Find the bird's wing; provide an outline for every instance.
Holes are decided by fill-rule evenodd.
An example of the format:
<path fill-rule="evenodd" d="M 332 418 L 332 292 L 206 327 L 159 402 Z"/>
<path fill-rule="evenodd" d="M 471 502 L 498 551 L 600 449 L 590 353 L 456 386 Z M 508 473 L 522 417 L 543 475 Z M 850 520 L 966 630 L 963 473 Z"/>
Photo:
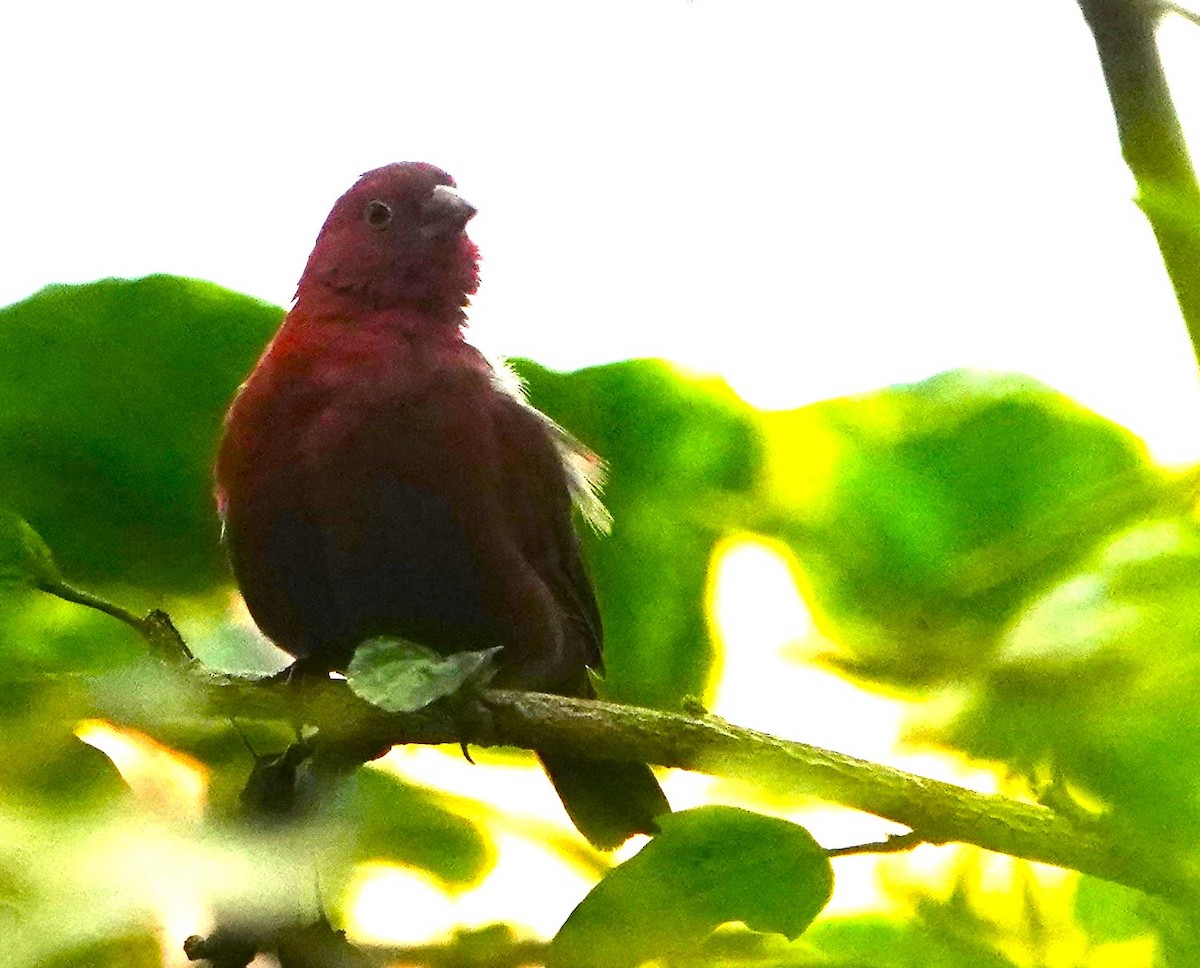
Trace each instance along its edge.
<path fill-rule="evenodd" d="M 503 470 L 509 515 L 526 544 L 521 552 L 558 601 L 583 642 L 587 666 L 601 668 L 602 624 L 597 601 L 583 562 L 579 539 L 574 525 L 572 507 L 581 492 L 594 508 L 603 508 L 596 490 L 598 483 L 596 476 L 583 476 L 586 469 L 603 467 L 593 454 L 587 467 L 580 466 L 590 453 L 583 448 L 567 451 L 568 443 L 578 443 L 549 418 L 518 397 L 505 394 L 498 407 L 497 430 L 506 443 L 500 450 L 506 456 Z M 580 503 L 581 510 L 587 514 L 588 503 Z"/>
<path fill-rule="evenodd" d="M 589 526 L 598 533 L 607 534 L 611 531 L 612 517 L 602 500 L 601 493 L 607 474 L 607 467 L 603 459 L 550 417 L 534 407 L 528 401 L 525 381 L 506 361 L 492 359 L 491 363 L 495 382 L 506 396 L 519 402 L 531 417 L 535 417 L 556 448 L 567 476 L 567 483 L 572 500 Z"/>

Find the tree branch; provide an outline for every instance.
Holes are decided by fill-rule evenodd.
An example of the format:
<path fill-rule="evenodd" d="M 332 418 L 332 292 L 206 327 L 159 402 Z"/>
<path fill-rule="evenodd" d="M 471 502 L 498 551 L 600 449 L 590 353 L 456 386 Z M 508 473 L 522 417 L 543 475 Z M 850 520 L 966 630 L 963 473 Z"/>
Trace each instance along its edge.
<path fill-rule="evenodd" d="M 1200 880 L 1167 848 L 1123 835 L 1104 822 L 1084 823 L 1040 804 L 980 793 L 807 744 L 787 741 L 709 716 L 701 717 L 556 695 L 490 689 L 480 697 L 491 715 L 480 721 L 456 721 L 433 708 L 405 716 L 385 714 L 355 697 L 343 682 L 331 681 L 304 686 L 230 682 L 210 692 L 213 714 L 273 718 L 299 718 L 318 727 L 321 740 L 341 750 L 347 758 L 372 758 L 399 744 L 456 744 L 463 741 L 482 746 L 513 746 L 552 753 L 585 751 L 596 758 L 645 762 L 746 781 L 778 793 L 809 796 L 859 810 L 903 824 L 913 830 L 913 839 L 937 844 L 960 842 L 1093 875 L 1183 903 L 1200 903 Z"/>
<path fill-rule="evenodd" d="M 464 715 L 443 701 L 411 714 L 388 714 L 356 697 L 343 680 L 250 680 L 215 675 L 188 664 L 207 689 L 207 709 L 213 716 L 281 720 L 315 725 L 323 756 L 357 764 L 382 755 L 395 744 L 472 744 L 480 746 L 512 746 L 549 753 L 586 753 L 592 758 L 643 762 L 746 781 L 779 793 L 810 796 L 902 823 L 913 832 L 900 842 L 965 843 L 1013 856 L 1075 870 L 1139 889 L 1191 907 L 1200 907 L 1200 874 L 1170 850 L 1103 821 L 1087 822 L 1047 806 L 973 791 L 824 749 L 735 726 L 713 716 L 667 712 L 592 700 L 510 690 L 489 690 L 478 695 L 486 715 Z M 83 592 L 72 599 L 114 615 L 138 629 L 150 643 L 183 661 L 192 657 L 165 612 L 151 612 L 144 620 Z"/>
<path fill-rule="evenodd" d="M 1200 251 L 1200 191 L 1161 64 L 1155 34 L 1163 10 L 1185 11 L 1170 3 L 1156 3 L 1145 0 L 1077 0 L 1094 39 L 1117 124 L 1122 153 L 1138 185 L 1138 201 L 1152 227 L 1187 326 L 1198 361 L 1200 357 Z"/>

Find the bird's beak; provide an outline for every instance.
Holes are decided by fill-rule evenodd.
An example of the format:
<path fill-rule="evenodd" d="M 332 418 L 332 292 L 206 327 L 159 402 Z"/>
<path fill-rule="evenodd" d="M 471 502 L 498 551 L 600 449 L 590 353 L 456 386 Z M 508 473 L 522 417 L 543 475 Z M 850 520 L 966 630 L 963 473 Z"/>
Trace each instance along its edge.
<path fill-rule="evenodd" d="M 467 223 L 476 213 L 477 209 L 463 198 L 453 187 L 438 184 L 422 205 L 420 211 L 421 226 L 420 233 L 423 238 L 428 240 L 455 235 L 463 230 Z"/>

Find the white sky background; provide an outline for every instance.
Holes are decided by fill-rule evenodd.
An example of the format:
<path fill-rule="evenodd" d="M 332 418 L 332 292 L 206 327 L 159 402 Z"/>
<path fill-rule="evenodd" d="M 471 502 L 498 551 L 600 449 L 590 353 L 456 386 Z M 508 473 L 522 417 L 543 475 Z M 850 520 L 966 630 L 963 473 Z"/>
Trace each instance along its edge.
<path fill-rule="evenodd" d="M 48 283 L 163 272 L 197 276 L 286 305 L 315 234 L 331 203 L 363 170 L 395 160 L 426 159 L 448 168 L 480 211 L 471 231 L 484 252 L 484 279 L 473 316 L 475 338 L 490 351 L 528 355 L 561 369 L 631 356 L 659 355 L 729 377 L 752 402 L 784 407 L 969 365 L 1029 372 L 1141 432 L 1166 460 L 1200 457 L 1200 394 L 1191 352 L 1151 235 L 1134 204 L 1091 39 L 1072 0 L 783 2 L 652 0 L 595 3 L 393 2 L 374 4 L 19 4 L 2 14 L 0 210 L 0 304 L 20 299 Z M 1200 117 L 1200 29 L 1178 20 L 1166 37 L 1182 112 Z"/>

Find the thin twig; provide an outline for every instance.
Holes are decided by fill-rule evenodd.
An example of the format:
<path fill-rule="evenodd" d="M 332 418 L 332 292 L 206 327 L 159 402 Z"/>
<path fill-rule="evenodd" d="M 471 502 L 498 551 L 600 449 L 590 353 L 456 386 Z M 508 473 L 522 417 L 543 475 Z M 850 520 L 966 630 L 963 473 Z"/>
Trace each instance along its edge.
<path fill-rule="evenodd" d="M 39 589 L 65 601 L 84 606 L 108 615 L 130 626 L 164 657 L 169 659 L 182 658 L 191 660 L 195 658 L 167 613 L 160 609 L 155 609 L 140 617 L 126 608 L 60 580 L 55 582 L 38 585 Z"/>
<path fill-rule="evenodd" d="M 1187 20 L 1196 25 L 1200 25 L 1200 14 L 1181 5 L 1167 0 L 1156 0 L 1154 5 L 1165 11 L 1175 14 Z"/>
<path fill-rule="evenodd" d="M 848 856 L 862 854 L 872 854 L 905 852 L 931 842 L 928 838 L 914 831 L 903 834 L 889 835 L 884 841 L 827 849 L 826 854 L 830 857 Z"/>
<path fill-rule="evenodd" d="M 106 600 L 94 594 L 62 582 L 39 586 L 40 589 L 63 600 L 90 608 L 111 616 L 129 625 L 142 634 L 142 618 L 121 606 Z"/>

